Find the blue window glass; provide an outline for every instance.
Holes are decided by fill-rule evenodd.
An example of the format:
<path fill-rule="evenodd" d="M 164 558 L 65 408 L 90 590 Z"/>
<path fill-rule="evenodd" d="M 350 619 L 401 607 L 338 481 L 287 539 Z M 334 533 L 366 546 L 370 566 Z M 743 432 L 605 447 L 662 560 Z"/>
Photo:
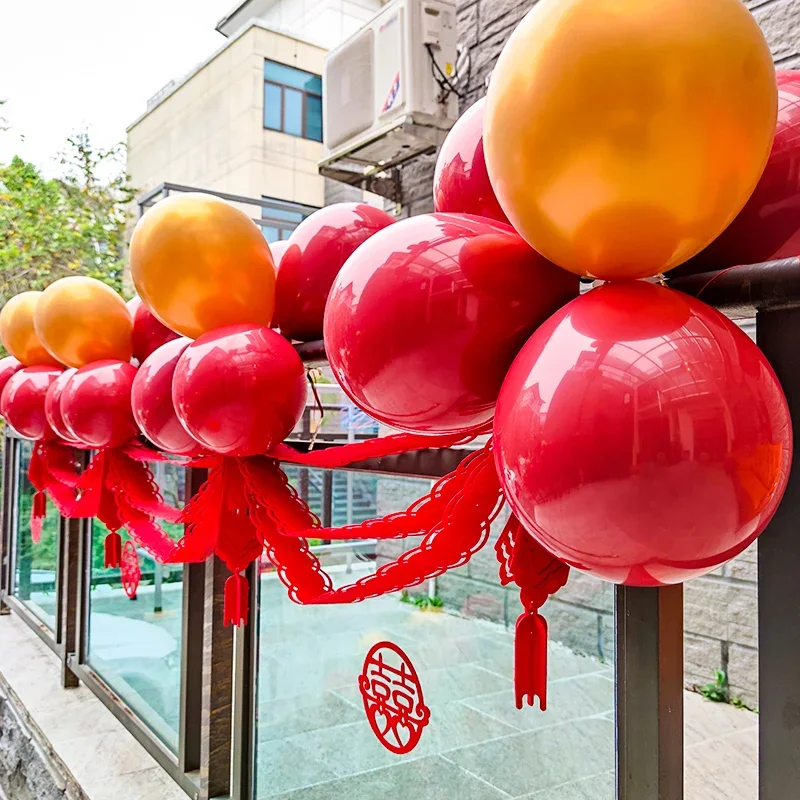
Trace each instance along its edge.
<path fill-rule="evenodd" d="M 269 243 L 288 239 L 296 227 L 317 209 L 307 206 L 273 199 L 265 197 L 261 212 L 261 225 L 264 236 Z"/>
<path fill-rule="evenodd" d="M 279 228 L 270 226 L 262 226 L 262 230 L 263 234 L 267 241 L 267 242 L 272 243 L 281 240 L 281 231 Z"/>
<path fill-rule="evenodd" d="M 265 83 L 264 88 L 264 126 L 270 129 L 277 130 L 282 130 L 282 87 L 269 83 Z"/>
<path fill-rule="evenodd" d="M 322 142 L 322 82 L 320 76 L 281 63 L 265 60 L 264 67 L 264 127 L 273 130 L 281 131 L 291 135 Z"/>
<path fill-rule="evenodd" d="M 284 123 L 283 128 L 284 132 L 297 136 L 303 136 L 303 92 L 294 89 L 284 88 Z"/>
<path fill-rule="evenodd" d="M 321 97 L 310 95 L 306 95 L 306 138 L 311 139 L 322 142 L 322 102 Z"/>

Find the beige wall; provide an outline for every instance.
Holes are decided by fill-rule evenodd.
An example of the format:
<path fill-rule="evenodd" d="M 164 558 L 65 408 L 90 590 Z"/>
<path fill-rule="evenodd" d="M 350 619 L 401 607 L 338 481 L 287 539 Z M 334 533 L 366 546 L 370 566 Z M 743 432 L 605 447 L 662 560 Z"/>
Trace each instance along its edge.
<path fill-rule="evenodd" d="M 223 191 L 255 198 L 266 196 L 317 206 L 324 206 L 324 180 L 317 174 L 317 163 L 322 156 L 322 144 L 263 129 L 263 61 L 267 58 L 321 75 L 325 50 L 254 25 L 236 37 L 164 100 L 128 128 L 128 171 L 138 196 L 164 182 L 184 184 L 197 188 Z M 257 209 L 251 207 L 250 214 L 258 216 Z"/>

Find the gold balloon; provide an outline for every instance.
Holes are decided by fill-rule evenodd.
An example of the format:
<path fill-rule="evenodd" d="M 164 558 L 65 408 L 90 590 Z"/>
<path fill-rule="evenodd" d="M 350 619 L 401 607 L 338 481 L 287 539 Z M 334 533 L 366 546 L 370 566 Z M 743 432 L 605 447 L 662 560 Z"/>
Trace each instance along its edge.
<path fill-rule="evenodd" d="M 196 192 L 170 196 L 153 207 L 138 222 L 131 241 L 130 261 L 133 280 L 141 300 L 155 316 L 171 329 L 193 339 L 208 331 L 231 324 L 250 323 L 269 327 L 274 309 L 275 272 L 268 244 L 257 225 L 243 212 L 226 202 L 213 196 Z"/>
<path fill-rule="evenodd" d="M 107 285 L 94 278 L 76 276 L 58 279 L 43 292 L 34 316 L 35 329 L 42 342 L 52 355 L 67 366 L 79 368 L 94 361 L 108 359 L 130 361 L 132 354 L 132 336 L 133 322 L 126 304 L 120 295 Z"/>
<path fill-rule="evenodd" d="M 34 326 L 34 314 L 42 292 L 36 291 L 27 291 L 14 296 L 5 304 L 0 312 L 0 337 L 7 351 L 25 366 L 44 365 L 59 365 L 58 361 L 47 351 L 37 335 Z"/>
<path fill-rule="evenodd" d="M 654 276 L 689 259 L 716 238 L 741 210 L 757 184 L 769 155 L 777 117 L 776 81 L 770 51 L 755 20 L 740 0 L 540 0 L 509 38 L 492 76 L 488 94 L 484 139 L 489 174 L 500 203 L 515 228 L 541 255 L 574 273 L 604 279 Z"/>

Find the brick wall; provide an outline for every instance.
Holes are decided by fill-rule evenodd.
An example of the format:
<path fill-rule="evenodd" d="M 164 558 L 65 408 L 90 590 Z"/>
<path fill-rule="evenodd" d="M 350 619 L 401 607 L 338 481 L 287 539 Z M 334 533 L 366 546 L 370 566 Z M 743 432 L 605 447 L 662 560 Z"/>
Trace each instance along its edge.
<path fill-rule="evenodd" d="M 715 668 L 728 672 L 732 692 L 750 705 L 757 705 L 758 689 L 757 660 L 757 551 L 755 547 L 709 576 L 687 583 L 685 594 L 686 628 L 685 647 L 686 685 L 691 686 L 711 681 Z M 612 586 L 574 572 L 566 588 L 545 607 L 552 637 L 578 650 L 609 659 L 613 658 L 613 590 Z M 502 47 L 513 29 L 537 0 L 461 0 L 457 7 L 459 42 L 469 48 L 471 60 L 470 78 L 462 102 L 462 111 L 485 94 L 487 81 Z M 447 605 L 512 625 L 520 609 L 516 590 L 499 587 L 494 551 L 488 544 L 467 566 L 438 578 L 438 592 Z M 770 42 L 776 65 L 783 69 L 800 68 L 800 2 L 796 0 L 745 0 Z M 404 216 L 432 211 L 432 182 L 435 157 L 423 157 L 402 171 Z M 382 480 L 379 494 L 388 511 L 402 506 L 403 498 L 397 494 L 410 490 Z M 381 555 L 394 558 L 403 547 L 403 543 L 385 543 Z M 501 526 L 496 526 L 492 535 L 497 536 Z"/>

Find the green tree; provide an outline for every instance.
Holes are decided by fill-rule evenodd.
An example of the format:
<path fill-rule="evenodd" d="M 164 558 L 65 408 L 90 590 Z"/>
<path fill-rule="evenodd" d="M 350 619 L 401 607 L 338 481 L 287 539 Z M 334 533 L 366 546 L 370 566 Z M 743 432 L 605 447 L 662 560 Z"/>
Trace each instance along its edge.
<path fill-rule="evenodd" d="M 0 305 L 19 292 L 31 289 L 42 289 L 56 279 L 73 274 L 86 275 L 100 279 L 119 291 L 123 289 L 125 234 L 133 192 L 121 167 L 122 146 L 106 150 L 94 147 L 88 134 L 84 132 L 70 137 L 60 159 L 64 175 L 51 179 L 45 178 L 35 166 L 15 156 L 9 165 L 0 165 Z"/>

